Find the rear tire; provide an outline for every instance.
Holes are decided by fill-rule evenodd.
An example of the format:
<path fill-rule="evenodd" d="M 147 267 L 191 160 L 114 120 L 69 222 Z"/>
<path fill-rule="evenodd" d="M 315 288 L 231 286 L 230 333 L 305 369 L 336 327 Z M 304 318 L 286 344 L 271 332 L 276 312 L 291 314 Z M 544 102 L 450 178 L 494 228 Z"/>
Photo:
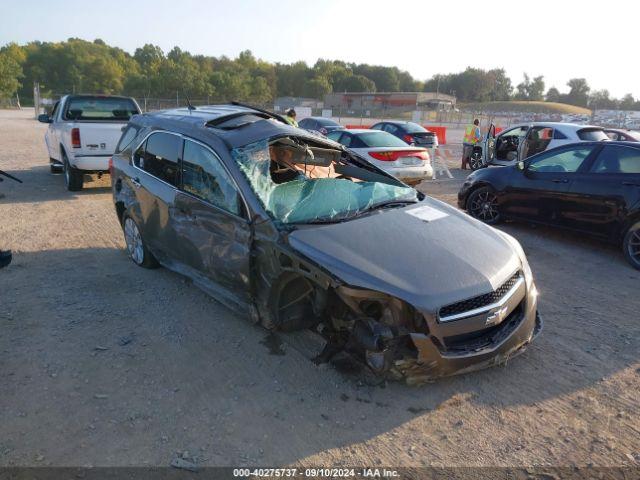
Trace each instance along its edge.
<path fill-rule="evenodd" d="M 83 187 L 84 175 L 82 171 L 78 170 L 71 166 L 68 160 L 66 153 L 63 150 L 62 154 L 63 160 L 63 170 L 65 182 L 65 185 L 68 191 L 81 191 Z"/>
<path fill-rule="evenodd" d="M 130 257 L 135 264 L 144 268 L 157 268 L 159 265 L 158 261 L 148 249 L 145 244 L 140 233 L 137 223 L 125 212 L 123 216 L 123 230 L 128 253 Z"/>
<path fill-rule="evenodd" d="M 626 259 L 636 269 L 640 270 L 640 222 L 637 222 L 628 228 L 623 240 L 623 251 Z"/>
<path fill-rule="evenodd" d="M 467 198 L 466 207 L 467 212 L 473 217 L 481 221 L 490 225 L 494 225 L 502 221 L 502 216 L 499 211 L 498 206 L 497 195 L 491 187 L 485 186 L 472 191 Z"/>

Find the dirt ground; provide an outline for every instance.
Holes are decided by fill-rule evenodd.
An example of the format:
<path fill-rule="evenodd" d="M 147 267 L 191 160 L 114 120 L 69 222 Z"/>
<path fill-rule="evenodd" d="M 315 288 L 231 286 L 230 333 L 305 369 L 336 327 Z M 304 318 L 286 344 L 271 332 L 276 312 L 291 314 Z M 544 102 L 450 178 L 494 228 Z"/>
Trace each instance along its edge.
<path fill-rule="evenodd" d="M 626 264 L 618 248 L 555 230 L 522 224 L 500 226 L 522 242 L 537 281 L 544 329 L 533 346 L 505 366 L 443 380 L 417 388 L 395 383 L 372 387 L 348 364 L 316 366 L 309 360 L 313 343 L 303 335 L 272 335 L 227 310 L 180 276 L 164 269 L 148 270 L 136 267 L 125 255 L 123 238 L 111 201 L 108 176 L 88 184 L 84 191 L 73 194 L 64 190 L 62 176 L 50 174 L 43 137 L 46 127 L 33 121 L 33 111 L 0 111 L 0 168 L 20 177 L 25 183 L 0 182 L 0 247 L 14 249 L 14 263 L 0 271 L 0 465 L 110 466 L 167 465 L 178 455 L 201 465 L 447 466 L 640 465 L 640 273 Z M 464 172 L 454 171 L 457 179 L 423 183 L 420 189 L 452 203 Z"/>

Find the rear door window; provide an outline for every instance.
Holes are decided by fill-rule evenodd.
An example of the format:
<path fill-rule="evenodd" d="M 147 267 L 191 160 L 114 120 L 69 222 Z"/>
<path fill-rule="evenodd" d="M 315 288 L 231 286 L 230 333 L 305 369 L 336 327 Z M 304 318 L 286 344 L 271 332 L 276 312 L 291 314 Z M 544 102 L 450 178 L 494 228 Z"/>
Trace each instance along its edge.
<path fill-rule="evenodd" d="M 607 145 L 602 150 L 598 156 L 591 169 L 591 173 L 604 174 L 640 174 L 640 150 L 628 147 Z"/>
<path fill-rule="evenodd" d="M 146 172 L 171 185 L 177 186 L 179 182 L 178 173 L 178 164 L 182 143 L 181 137 L 168 133 L 158 132 L 150 135 L 145 143 L 138 149 L 134 160 L 137 166 Z"/>
<path fill-rule="evenodd" d="M 186 192 L 213 205 L 236 215 L 240 214 L 239 194 L 229 174 L 222 164 L 220 159 L 209 148 L 189 140 L 185 140 L 182 164 L 182 189 Z"/>
<path fill-rule="evenodd" d="M 554 139 L 563 140 L 568 138 L 566 135 L 557 129 L 556 128 L 553 132 L 553 137 Z"/>
<path fill-rule="evenodd" d="M 115 153 L 119 153 L 129 147 L 137 135 L 139 131 L 139 127 L 132 125 L 128 125 L 125 129 L 120 139 L 116 148 Z"/>

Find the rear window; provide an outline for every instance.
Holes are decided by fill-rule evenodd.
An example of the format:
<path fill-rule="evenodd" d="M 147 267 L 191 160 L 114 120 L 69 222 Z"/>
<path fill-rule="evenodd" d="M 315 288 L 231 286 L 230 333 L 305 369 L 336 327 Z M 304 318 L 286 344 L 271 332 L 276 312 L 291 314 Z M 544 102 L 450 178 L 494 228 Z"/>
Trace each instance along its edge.
<path fill-rule="evenodd" d="M 357 137 L 360 140 L 368 147 L 406 147 L 407 145 L 404 141 L 388 133 L 380 131 L 376 131 L 374 132 L 369 132 L 358 134 Z"/>
<path fill-rule="evenodd" d="M 578 130 L 577 134 L 580 139 L 584 141 L 594 141 L 609 140 L 609 138 L 606 134 L 602 129 L 590 128 L 583 128 L 585 129 Z"/>
<path fill-rule="evenodd" d="M 63 117 L 67 120 L 112 121 L 128 121 L 132 116 L 140 112 L 132 99 L 124 98 L 100 97 L 73 97 L 67 102 Z"/>
<path fill-rule="evenodd" d="M 408 122 L 410 123 L 405 124 L 404 129 L 409 133 L 416 133 L 427 132 L 427 130 L 418 124 L 412 122 Z"/>
<path fill-rule="evenodd" d="M 317 123 L 321 125 L 322 126 L 340 126 L 340 124 L 330 119 L 322 118 L 318 118 L 320 119 L 316 119 Z"/>

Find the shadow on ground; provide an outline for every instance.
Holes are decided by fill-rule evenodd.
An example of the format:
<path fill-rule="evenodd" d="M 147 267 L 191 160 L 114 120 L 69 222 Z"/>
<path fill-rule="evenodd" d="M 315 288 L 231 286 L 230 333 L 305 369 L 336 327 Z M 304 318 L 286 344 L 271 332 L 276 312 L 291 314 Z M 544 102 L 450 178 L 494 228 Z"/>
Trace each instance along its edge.
<path fill-rule="evenodd" d="M 176 449 L 197 447 L 219 452 L 232 464 L 243 456 L 277 464 L 293 462 L 318 452 L 362 442 L 391 431 L 417 417 L 447 411 L 456 419 L 461 404 L 500 406 L 531 405 L 590 387 L 638 360 L 640 331 L 633 315 L 638 312 L 637 275 L 607 250 L 590 251 L 594 246 L 573 241 L 561 246 L 562 238 L 509 226 L 530 252 L 534 273 L 552 262 L 554 268 L 538 277 L 545 328 L 535 345 L 506 366 L 446 379 L 418 388 L 392 383 L 381 386 L 366 386 L 353 363 L 317 367 L 287 334 L 270 334 L 212 300 L 183 277 L 165 269 L 147 270 L 135 266 L 121 250 L 105 248 L 14 253 L 14 263 L 0 271 L 0 350 L 3 354 L 0 401 L 7 415 L 3 428 L 4 445 L 9 449 L 29 445 L 53 459 L 86 458 L 130 464 L 126 446 L 146 445 L 152 462 L 163 463 Z M 575 276 L 575 266 L 586 262 L 599 271 L 601 263 L 613 264 L 602 285 L 612 276 L 626 279 L 615 293 L 595 284 L 587 274 Z M 581 304 L 566 287 L 573 282 L 589 301 Z M 604 300 L 616 294 L 629 300 L 604 307 Z M 211 464 L 223 460 L 209 453 Z"/>
<path fill-rule="evenodd" d="M 85 180 L 83 190 L 76 192 L 66 191 L 63 175 L 58 173 L 52 174 L 48 165 L 39 165 L 29 169 L 6 171 L 10 174 L 20 179 L 24 183 L 18 183 L 5 177 L 3 182 L 0 182 L 0 203 L 33 203 L 71 199 L 75 197 L 89 196 L 99 194 L 110 193 L 111 189 L 110 182 L 110 176 L 106 174 L 99 178 L 97 174 L 83 176 Z"/>

